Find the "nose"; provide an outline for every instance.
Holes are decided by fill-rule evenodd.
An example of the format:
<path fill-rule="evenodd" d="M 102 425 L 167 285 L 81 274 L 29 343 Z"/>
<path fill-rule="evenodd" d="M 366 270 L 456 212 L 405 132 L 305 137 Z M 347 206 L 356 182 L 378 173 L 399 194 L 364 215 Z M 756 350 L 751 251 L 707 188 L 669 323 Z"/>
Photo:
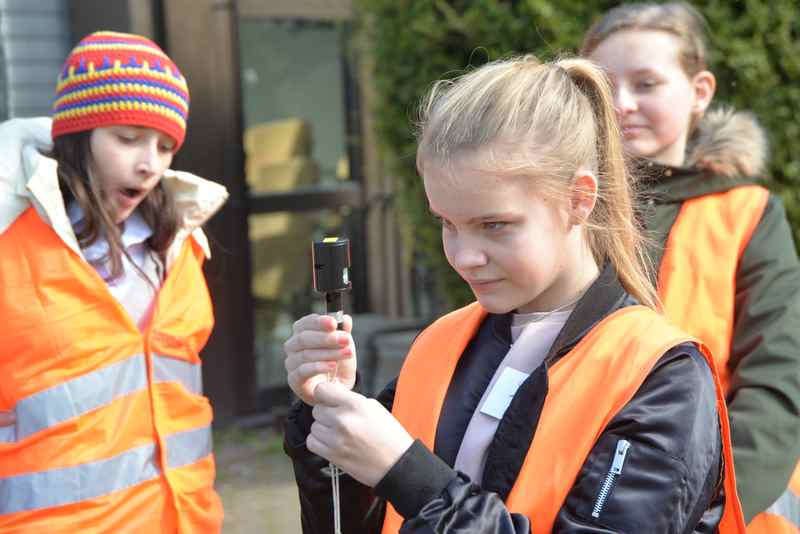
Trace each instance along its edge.
<path fill-rule="evenodd" d="M 157 143 L 144 143 L 137 155 L 136 168 L 137 173 L 141 175 L 145 179 L 149 178 L 158 172 L 160 157 Z"/>
<path fill-rule="evenodd" d="M 615 108 L 619 116 L 623 117 L 631 113 L 636 110 L 637 106 L 635 97 L 625 86 L 614 89 L 614 102 Z"/>
<path fill-rule="evenodd" d="M 445 241 L 445 251 L 453 268 L 462 273 L 478 268 L 483 267 L 488 264 L 488 256 L 478 245 L 465 238 L 455 238 Z"/>

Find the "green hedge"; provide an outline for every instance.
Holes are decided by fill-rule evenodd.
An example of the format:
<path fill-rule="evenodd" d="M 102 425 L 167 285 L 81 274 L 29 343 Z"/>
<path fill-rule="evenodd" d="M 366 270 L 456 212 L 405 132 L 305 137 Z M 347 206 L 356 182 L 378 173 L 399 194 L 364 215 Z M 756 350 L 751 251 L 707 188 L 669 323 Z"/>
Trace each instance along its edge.
<path fill-rule="evenodd" d="M 415 144 L 411 127 L 419 99 L 436 79 L 458 75 L 466 68 L 508 55 L 531 52 L 545 60 L 564 53 L 575 53 L 588 26 L 602 12 L 620 3 L 611 1 L 567 2 L 560 0 L 359 0 L 357 4 L 361 19 L 362 35 L 376 66 L 373 74 L 378 103 L 374 110 L 385 157 L 398 181 L 400 206 L 409 228 L 413 228 L 415 251 L 435 273 L 439 288 L 450 307 L 471 300 L 471 292 L 449 268 L 441 251 L 439 229 L 429 217 L 421 182 L 414 167 Z M 715 102 L 726 102 L 754 112 L 770 134 L 772 188 L 783 196 L 797 239 L 800 235 L 800 58 L 800 5 L 793 0 L 693 1 L 706 17 L 711 28 L 712 68 L 719 82 Z"/>

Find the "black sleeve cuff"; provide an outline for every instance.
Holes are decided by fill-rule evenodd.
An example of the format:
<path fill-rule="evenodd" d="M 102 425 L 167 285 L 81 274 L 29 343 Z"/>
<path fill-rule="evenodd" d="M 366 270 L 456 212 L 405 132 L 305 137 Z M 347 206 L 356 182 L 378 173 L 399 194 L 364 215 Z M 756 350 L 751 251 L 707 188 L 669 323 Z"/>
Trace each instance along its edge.
<path fill-rule="evenodd" d="M 306 440 L 310 432 L 310 428 L 314 421 L 311 408 L 312 407 L 297 399 L 291 407 L 284 426 L 284 449 L 290 456 L 294 457 L 293 451 L 301 450 L 305 450 L 306 444 Z"/>
<path fill-rule="evenodd" d="M 412 444 L 383 478 L 379 482 L 374 489 L 376 494 L 388 500 L 403 517 L 408 519 L 418 515 L 423 506 L 441 494 L 451 481 L 457 477 L 457 473 L 446 463 L 433 453 L 418 439 Z"/>

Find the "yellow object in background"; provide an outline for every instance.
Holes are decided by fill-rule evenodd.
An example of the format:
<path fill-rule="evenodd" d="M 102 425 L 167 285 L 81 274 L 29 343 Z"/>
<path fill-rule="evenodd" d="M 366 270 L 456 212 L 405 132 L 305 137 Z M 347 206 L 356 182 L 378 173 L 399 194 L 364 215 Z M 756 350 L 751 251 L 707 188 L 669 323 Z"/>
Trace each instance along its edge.
<path fill-rule="evenodd" d="M 292 293 L 306 286 L 310 275 L 307 244 L 318 222 L 319 215 L 312 213 L 295 214 L 287 213 L 254 214 L 249 217 L 249 230 L 251 245 L 252 291 L 256 298 L 274 302 L 284 296 L 291 298 Z M 290 191 L 294 189 L 314 185 L 319 181 L 319 167 L 311 157 L 311 129 L 307 122 L 297 117 L 257 124 L 247 129 L 244 134 L 246 157 L 246 179 L 251 192 L 260 193 Z"/>
<path fill-rule="evenodd" d="M 248 175 L 250 163 L 265 164 L 284 162 L 298 156 L 302 156 L 310 158 L 312 145 L 311 127 L 305 120 L 298 118 L 289 118 L 256 124 L 247 128 L 244 133 L 244 141 L 245 149 L 248 159 Z"/>

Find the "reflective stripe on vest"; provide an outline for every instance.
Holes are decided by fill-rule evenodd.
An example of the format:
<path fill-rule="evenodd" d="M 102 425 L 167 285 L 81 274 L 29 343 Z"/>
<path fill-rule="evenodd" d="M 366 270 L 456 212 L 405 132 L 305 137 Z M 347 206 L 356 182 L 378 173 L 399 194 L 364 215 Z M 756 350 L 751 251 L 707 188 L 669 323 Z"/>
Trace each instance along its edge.
<path fill-rule="evenodd" d="M 767 509 L 765 513 L 781 516 L 791 523 L 796 528 L 800 528 L 800 497 L 794 493 L 791 489 L 787 489 L 776 502 Z"/>
<path fill-rule="evenodd" d="M 0 514 L 6 514 L 64 505 L 103 496 L 158 477 L 162 473 L 156 462 L 156 446 L 151 444 L 137 447 L 111 458 L 70 467 L 4 478 L 0 478 Z M 210 426 L 170 435 L 166 439 L 168 468 L 178 468 L 197 462 L 211 453 L 211 433 Z"/>
<path fill-rule="evenodd" d="M 167 464 L 169 468 L 179 468 L 194 463 L 212 453 L 212 436 L 210 427 L 204 427 L 177 433 L 167 437 L 166 441 L 167 445 Z"/>
<path fill-rule="evenodd" d="M 725 392 L 729 387 L 729 362 L 735 315 L 736 275 L 740 259 L 761 219 L 769 197 L 769 191 L 760 186 L 752 185 L 737 187 L 725 192 L 694 198 L 684 202 L 669 234 L 659 272 L 659 292 L 666 314 L 684 330 L 700 339 L 711 348 Z M 797 533 L 800 504 L 795 493 L 787 489 L 780 499 L 767 510 L 764 517 L 756 516 L 748 526 L 748 534 Z M 800 485 L 800 470 L 796 470 L 792 478 L 793 484 Z"/>
<path fill-rule="evenodd" d="M 747 527 L 747 534 L 800 534 L 800 462 L 796 467 L 790 481 L 790 485 L 778 499 L 768 509 L 754 517 Z"/>
<path fill-rule="evenodd" d="M 106 405 L 123 396 L 143 390 L 147 387 L 147 375 L 145 355 L 139 354 L 132 357 L 64 382 L 20 400 L 13 411 L 16 417 L 16 425 L 0 427 L 0 443 L 11 443 L 22 440 L 35 433 L 84 414 Z M 154 382 L 179 382 L 190 392 L 198 395 L 202 394 L 201 365 L 160 355 L 154 355 Z"/>
<path fill-rule="evenodd" d="M 690 339 L 655 312 L 642 306 L 631 306 L 613 313 L 598 324 L 569 352 L 548 369 L 548 390 L 533 440 L 506 502 L 508 511 L 529 516 L 534 534 L 550 532 L 566 497 L 598 437 L 611 420 L 633 397 L 655 364 L 669 348 Z M 419 439 L 432 451 L 441 410 L 459 358 L 485 318 L 486 312 L 476 303 L 440 318 L 417 337 L 403 365 L 398 381 L 392 412 L 412 436 Z M 744 532 L 744 522 L 736 493 L 727 414 L 721 387 L 706 349 L 701 348 L 714 376 L 724 458 L 724 486 L 727 499 L 719 530 L 724 534 Z M 403 519 L 390 504 L 387 508 L 382 534 L 398 534 Z"/>
<path fill-rule="evenodd" d="M 164 356 L 154 355 L 154 380 L 156 383 L 163 382 L 174 382 L 181 383 L 188 391 L 197 395 L 202 395 L 203 391 L 202 382 L 202 372 L 201 365 L 177 359 Z"/>

